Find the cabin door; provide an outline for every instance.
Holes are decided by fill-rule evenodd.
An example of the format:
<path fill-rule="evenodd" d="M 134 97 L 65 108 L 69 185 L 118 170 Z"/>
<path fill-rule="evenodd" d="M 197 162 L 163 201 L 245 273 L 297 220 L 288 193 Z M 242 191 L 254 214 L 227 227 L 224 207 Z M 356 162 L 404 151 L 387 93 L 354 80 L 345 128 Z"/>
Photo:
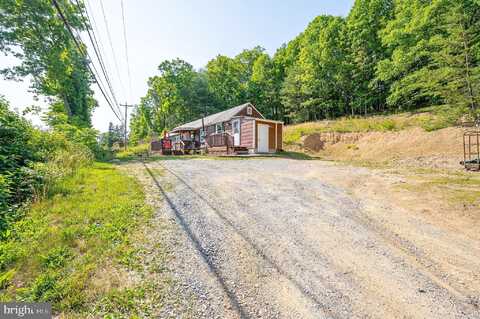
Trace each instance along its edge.
<path fill-rule="evenodd" d="M 232 121 L 232 131 L 234 143 L 234 146 L 240 146 L 240 119 L 236 119 Z"/>
<path fill-rule="evenodd" d="M 258 124 L 258 152 L 261 153 L 268 153 L 269 151 L 269 125 L 262 124 Z"/>

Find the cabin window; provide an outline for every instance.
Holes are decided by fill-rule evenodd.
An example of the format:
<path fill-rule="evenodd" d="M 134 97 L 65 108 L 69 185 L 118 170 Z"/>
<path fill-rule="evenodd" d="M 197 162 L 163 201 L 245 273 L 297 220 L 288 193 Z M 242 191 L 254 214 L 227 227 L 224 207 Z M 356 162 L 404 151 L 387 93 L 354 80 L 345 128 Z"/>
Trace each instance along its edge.
<path fill-rule="evenodd" d="M 252 115 L 253 111 L 252 107 L 250 106 L 248 106 L 246 110 L 247 114 L 248 115 Z"/>
<path fill-rule="evenodd" d="M 240 132 L 240 120 L 237 119 L 237 120 L 232 121 L 232 128 L 233 134 L 241 133 Z"/>
<path fill-rule="evenodd" d="M 184 140 L 191 140 L 192 136 L 190 132 L 182 132 L 182 136 L 181 139 Z"/>
<path fill-rule="evenodd" d="M 215 125 L 215 132 L 218 133 L 223 133 L 224 131 L 224 127 L 223 123 L 219 123 Z"/>
<path fill-rule="evenodd" d="M 200 128 L 200 142 L 201 142 L 203 143 L 205 139 L 205 132 L 203 128 Z"/>

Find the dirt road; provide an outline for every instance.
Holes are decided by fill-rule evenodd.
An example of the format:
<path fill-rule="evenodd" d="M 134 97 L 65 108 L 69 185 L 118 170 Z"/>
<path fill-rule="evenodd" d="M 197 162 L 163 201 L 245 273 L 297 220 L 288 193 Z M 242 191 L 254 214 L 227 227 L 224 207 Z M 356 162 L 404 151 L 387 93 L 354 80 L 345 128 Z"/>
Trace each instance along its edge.
<path fill-rule="evenodd" d="M 362 168 L 336 166 L 327 162 L 278 159 L 252 159 L 248 160 L 172 160 L 147 163 L 128 164 L 146 186 L 150 197 L 156 199 L 160 215 L 169 219 L 174 227 L 171 244 L 175 246 L 175 259 L 170 268 L 174 273 L 182 294 L 190 304 L 189 314 L 180 314 L 170 309 L 170 315 L 182 317 L 227 318 L 480 318 L 480 237 L 478 228 L 462 227 L 462 220 L 436 212 L 427 212 L 402 206 L 402 199 L 397 200 L 391 190 L 393 184 L 402 183 L 401 178 Z M 416 201 L 427 206 L 429 199 L 418 196 Z"/>

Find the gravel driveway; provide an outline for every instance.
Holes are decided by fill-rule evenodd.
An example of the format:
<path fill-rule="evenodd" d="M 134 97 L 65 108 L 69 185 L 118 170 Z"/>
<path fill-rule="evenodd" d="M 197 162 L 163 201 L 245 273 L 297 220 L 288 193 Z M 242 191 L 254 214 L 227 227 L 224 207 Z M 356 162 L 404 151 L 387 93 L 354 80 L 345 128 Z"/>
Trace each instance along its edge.
<path fill-rule="evenodd" d="M 480 318 L 479 302 L 480 288 L 480 238 L 450 229 L 382 200 L 382 190 L 374 194 L 359 189 L 381 177 L 367 169 L 335 166 L 326 162 L 276 159 L 222 160 L 200 160 L 184 159 L 152 162 L 144 165 L 142 181 L 150 186 L 150 195 L 158 198 L 160 211 L 176 225 L 175 242 L 175 261 L 170 266 L 193 310 L 189 314 L 169 313 L 177 317 L 232 318 Z M 345 188 L 342 184 L 356 175 L 358 181 Z"/>

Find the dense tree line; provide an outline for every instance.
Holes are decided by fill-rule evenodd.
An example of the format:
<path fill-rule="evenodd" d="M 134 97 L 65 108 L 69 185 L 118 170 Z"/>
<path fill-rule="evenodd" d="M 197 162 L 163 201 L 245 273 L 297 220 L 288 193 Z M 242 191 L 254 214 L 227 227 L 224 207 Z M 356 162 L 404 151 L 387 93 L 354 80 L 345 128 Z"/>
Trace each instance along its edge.
<path fill-rule="evenodd" d="M 44 97 L 50 106 L 43 119 L 48 126 L 48 130 L 40 130 L 34 127 L 19 114 L 10 110 L 9 104 L 0 93 L 0 240 L 10 221 L 21 217 L 22 208 L 32 200 L 37 200 L 47 195 L 54 184 L 64 177 L 74 173 L 78 167 L 89 164 L 94 154 L 100 157 L 103 153 L 97 142 L 97 131 L 91 127 L 91 114 L 97 103 L 94 99 L 91 87 L 93 79 L 88 69 L 89 60 L 78 48 L 50 0 L 23 1 L 7 0 L 0 0 L 0 52 L 17 58 L 19 64 L 12 67 L 0 69 L 0 74 L 7 79 L 16 80 L 31 79 L 31 90 L 35 95 Z M 58 0 L 57 2 L 75 35 L 90 27 L 85 19 L 83 1 Z M 86 48 L 78 35 L 77 41 L 81 47 Z"/>
<path fill-rule="evenodd" d="M 102 148 L 112 151 L 113 150 L 117 150 L 124 145 L 124 125 L 120 124 L 121 125 L 114 125 L 111 121 L 109 123 L 108 131 L 100 134 L 98 140 L 99 138 L 99 143 Z"/>
<path fill-rule="evenodd" d="M 32 79 L 31 88 L 35 94 L 49 97 L 51 102 L 50 118 L 56 114 L 62 113 L 67 117 L 68 123 L 81 127 L 89 127 L 91 123 L 91 113 L 97 102 L 93 99 L 93 92 L 90 88 L 92 81 L 87 65 L 89 61 L 78 49 L 51 2 L 47 0 L 33 1 L 22 1 L 0 0 L 0 51 L 17 57 L 22 63 L 13 67 L 2 69 L 0 71 L 7 79 L 20 80 L 29 75 Z M 61 0 L 59 4 L 71 27 L 77 32 L 84 31 L 88 25 L 81 15 L 84 8 L 80 2 L 76 5 L 69 1 Z M 78 41 L 83 45 L 79 37 Z"/>
<path fill-rule="evenodd" d="M 163 62 L 159 68 L 160 74 L 150 79 L 148 92 L 142 100 L 131 121 L 131 137 L 134 142 L 193 119 L 249 101 L 255 104 L 265 116 L 290 123 L 401 110 L 411 110 L 426 106 L 440 105 L 467 112 L 474 116 L 478 113 L 480 82 L 480 3 L 476 0 L 356 0 L 347 18 L 322 15 L 315 18 L 301 34 L 278 49 L 273 56 L 269 56 L 261 47 L 245 50 L 233 58 L 220 55 L 209 61 L 204 69 L 196 70 L 188 63 L 179 59 Z"/>

